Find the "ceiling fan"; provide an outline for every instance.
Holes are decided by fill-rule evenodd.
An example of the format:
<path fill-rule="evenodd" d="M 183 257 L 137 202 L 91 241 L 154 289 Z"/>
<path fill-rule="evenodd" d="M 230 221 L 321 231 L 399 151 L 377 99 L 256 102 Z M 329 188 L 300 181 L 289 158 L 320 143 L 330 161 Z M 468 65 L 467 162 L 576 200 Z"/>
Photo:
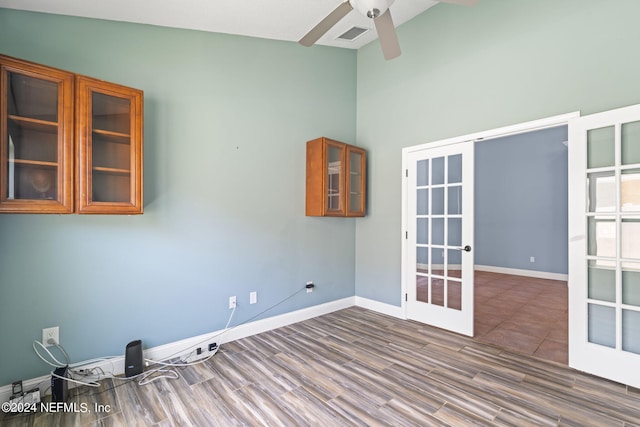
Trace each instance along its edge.
<path fill-rule="evenodd" d="M 389 60 L 399 56 L 401 52 L 395 28 L 389 8 L 395 0 L 346 0 L 335 9 L 306 34 L 299 42 L 303 46 L 311 46 L 351 11 L 355 9 L 363 15 L 373 20 L 383 53 L 385 59 Z M 441 2 L 472 6 L 476 4 L 478 0 L 438 0 Z"/>

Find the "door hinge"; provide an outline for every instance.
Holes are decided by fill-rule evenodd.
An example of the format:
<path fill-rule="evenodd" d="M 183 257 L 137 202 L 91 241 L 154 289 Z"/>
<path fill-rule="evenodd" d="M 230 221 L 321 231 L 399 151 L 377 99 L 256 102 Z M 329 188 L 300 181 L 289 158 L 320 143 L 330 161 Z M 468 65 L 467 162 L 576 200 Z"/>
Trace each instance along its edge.
<path fill-rule="evenodd" d="M 408 177 L 408 169 L 406 169 L 405 172 L 405 177 Z"/>
<path fill-rule="evenodd" d="M 405 302 L 408 302 L 408 295 L 409 294 L 405 293 Z"/>
<path fill-rule="evenodd" d="M 408 239 L 408 231 L 405 231 L 405 239 Z"/>

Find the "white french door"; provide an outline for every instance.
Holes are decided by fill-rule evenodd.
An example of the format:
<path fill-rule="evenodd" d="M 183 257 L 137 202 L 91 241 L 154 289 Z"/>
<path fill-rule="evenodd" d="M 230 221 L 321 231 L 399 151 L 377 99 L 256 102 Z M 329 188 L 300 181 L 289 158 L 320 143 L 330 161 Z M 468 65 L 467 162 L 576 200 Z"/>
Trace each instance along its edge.
<path fill-rule="evenodd" d="M 405 194 L 407 205 L 404 275 L 406 308 L 408 318 L 473 337 L 473 211 L 473 178 L 474 172 L 473 141 L 468 141 L 407 152 L 405 159 L 406 167 Z"/>
<path fill-rule="evenodd" d="M 569 123 L 569 364 L 574 368 L 640 388 L 640 105 L 572 119 Z"/>

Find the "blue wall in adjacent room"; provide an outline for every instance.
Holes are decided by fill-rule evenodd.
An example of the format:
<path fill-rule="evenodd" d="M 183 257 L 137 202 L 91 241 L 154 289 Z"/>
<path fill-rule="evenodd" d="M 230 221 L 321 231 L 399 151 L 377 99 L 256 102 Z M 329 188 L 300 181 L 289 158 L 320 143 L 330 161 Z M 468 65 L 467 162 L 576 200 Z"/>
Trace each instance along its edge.
<path fill-rule="evenodd" d="M 567 274 L 568 260 L 567 147 L 562 143 L 567 141 L 567 126 L 548 129 L 488 140 L 475 143 L 475 201 L 474 205 L 475 225 L 475 265 L 531 270 L 552 273 Z M 535 263 L 529 262 L 533 255 Z"/>
<path fill-rule="evenodd" d="M 232 324 L 245 321 L 301 289 L 309 279 L 318 285 L 312 294 L 301 293 L 259 317 L 267 317 L 355 295 L 355 220 L 305 217 L 305 141 L 322 135 L 355 144 L 356 51 L 325 47 L 303 48 L 296 43 L 0 9 L 0 53 L 142 89 L 145 93 L 145 129 L 144 168 L 145 214 L 140 216 L 24 215 L 0 215 L 0 385 L 45 374 L 49 368 L 32 352 L 32 341 L 41 339 L 41 328 L 59 326 L 61 342 L 74 361 L 123 353 L 127 342 L 140 338 L 148 348 L 221 329 L 229 317 L 228 297 L 236 295 L 239 305 Z M 249 306 L 249 292 L 258 292 L 258 304 Z"/>

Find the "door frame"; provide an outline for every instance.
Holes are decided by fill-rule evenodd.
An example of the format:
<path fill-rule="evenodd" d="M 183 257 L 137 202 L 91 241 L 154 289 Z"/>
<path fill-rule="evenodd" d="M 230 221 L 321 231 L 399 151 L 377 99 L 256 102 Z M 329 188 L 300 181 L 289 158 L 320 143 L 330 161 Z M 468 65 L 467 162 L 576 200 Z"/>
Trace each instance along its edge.
<path fill-rule="evenodd" d="M 402 190 L 401 237 L 401 312 L 404 319 L 408 319 L 407 298 L 409 282 L 411 278 L 407 273 L 409 266 L 407 265 L 409 252 L 407 233 L 410 213 L 408 207 L 408 189 L 409 183 L 406 174 L 408 167 L 408 159 L 409 153 L 465 142 L 471 141 L 475 144 L 484 140 L 489 140 L 501 137 L 515 135 L 559 126 L 568 125 L 570 120 L 581 116 L 579 110 L 569 113 L 497 128 L 450 138 L 403 148 L 402 153 Z M 567 249 L 568 247 L 568 235 L 567 237 Z"/>

